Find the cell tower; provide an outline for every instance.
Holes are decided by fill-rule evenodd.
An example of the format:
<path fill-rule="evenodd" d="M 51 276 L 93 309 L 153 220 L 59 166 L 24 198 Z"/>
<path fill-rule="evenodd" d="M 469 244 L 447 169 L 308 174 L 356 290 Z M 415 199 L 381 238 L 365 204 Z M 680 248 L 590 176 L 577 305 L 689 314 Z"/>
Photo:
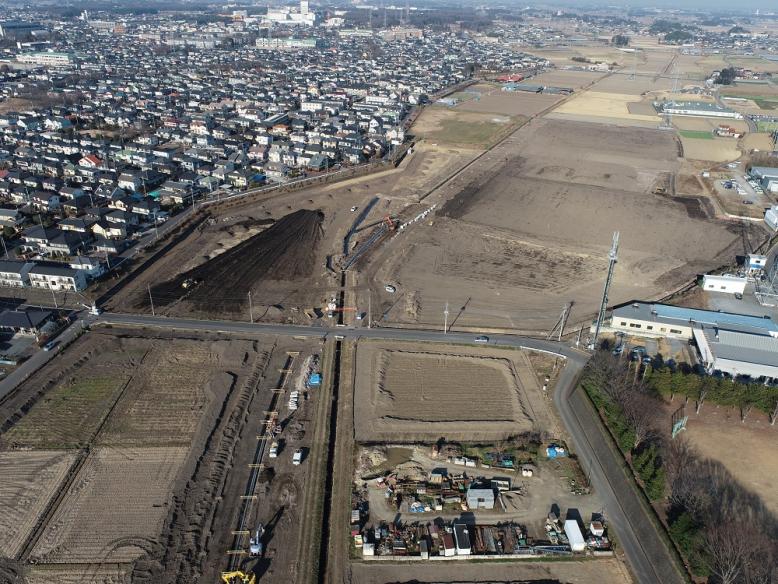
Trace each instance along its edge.
<path fill-rule="evenodd" d="M 618 257 L 619 235 L 617 230 L 613 235 L 612 246 L 608 254 L 609 264 L 600 307 L 597 318 L 594 336 L 589 346 L 590 349 L 595 349 L 597 345 L 597 341 L 604 318 L 608 302 L 608 295 Z"/>

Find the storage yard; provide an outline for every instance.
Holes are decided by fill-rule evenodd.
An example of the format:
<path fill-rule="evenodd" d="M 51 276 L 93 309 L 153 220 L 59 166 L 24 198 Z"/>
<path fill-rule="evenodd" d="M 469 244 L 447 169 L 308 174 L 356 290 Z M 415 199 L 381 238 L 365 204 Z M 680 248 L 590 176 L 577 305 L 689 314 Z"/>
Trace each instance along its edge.
<path fill-rule="evenodd" d="M 273 338 L 233 339 L 205 333 L 184 335 L 128 329 L 99 328 L 87 333 L 0 403 L 1 424 L 5 430 L 0 447 L 0 468 L 7 479 L 0 490 L 0 507 L 13 510 L 0 519 L 0 572 L 24 570 L 30 583 L 43 581 L 96 583 L 131 581 L 152 584 L 177 581 L 182 577 L 215 579 L 227 564 L 226 552 L 233 544 L 231 530 L 243 494 L 258 432 L 279 380 L 273 369 L 287 367 L 290 348 L 296 356 L 305 345 L 290 340 L 285 351 Z M 262 477 L 255 495 L 275 503 L 253 508 L 246 518 L 252 526 L 259 520 L 273 525 L 266 541 L 273 550 L 293 546 L 297 533 L 293 509 L 273 517 L 279 506 L 290 505 L 301 495 L 304 473 L 288 474 L 287 461 Z M 279 421 L 290 429 L 285 435 L 285 456 L 305 443 L 305 418 L 308 414 L 308 388 L 303 384 L 295 412 L 285 408 Z M 296 386 L 310 358 L 300 360 L 288 374 Z M 282 574 L 288 572 L 283 553 L 269 563 Z"/>

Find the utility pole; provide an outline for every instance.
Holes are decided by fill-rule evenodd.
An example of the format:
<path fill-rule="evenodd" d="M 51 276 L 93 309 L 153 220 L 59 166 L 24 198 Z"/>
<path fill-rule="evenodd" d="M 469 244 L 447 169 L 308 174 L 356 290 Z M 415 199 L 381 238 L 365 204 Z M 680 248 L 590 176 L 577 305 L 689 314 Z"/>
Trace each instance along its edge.
<path fill-rule="evenodd" d="M 9 258 L 7 249 L 4 238 L 1 234 L 0 237 L 0 242 L 2 242 L 3 252 L 4 250 L 5 259 L 8 260 Z"/>
<path fill-rule="evenodd" d="M 251 295 L 251 293 L 249 290 L 248 295 L 249 306 L 250 316 L 250 321 L 252 325 L 254 323 L 253 316 L 253 307 Z"/>
<path fill-rule="evenodd" d="M 443 334 L 447 334 L 448 325 L 447 324 L 449 313 L 449 307 L 448 302 L 446 302 L 444 310 L 444 323 Z"/>
<path fill-rule="evenodd" d="M 603 323 L 608 302 L 609 289 L 611 284 L 618 255 L 619 238 L 620 234 L 617 230 L 613 235 L 612 246 L 608 254 L 609 264 L 596 324 L 594 336 L 589 346 L 590 349 L 596 349 L 597 342 L 602 324 Z"/>
<path fill-rule="evenodd" d="M 58 308 L 57 302 L 55 294 L 53 287 L 51 290 L 55 309 L 59 309 Z"/>
<path fill-rule="evenodd" d="M 153 302 L 153 298 L 150 290 L 150 286 L 151 285 L 147 284 L 147 288 L 149 296 L 150 304 L 152 315 L 153 316 L 155 316 L 155 312 Z"/>
<path fill-rule="evenodd" d="M 371 328 L 372 324 L 372 308 L 371 303 L 372 295 L 371 290 L 368 286 L 368 328 Z"/>
<path fill-rule="evenodd" d="M 564 307 L 558 320 L 547 337 L 547 340 L 552 340 L 555 336 L 557 341 L 561 341 L 564 333 L 564 329 L 572 308 L 574 302 L 569 302 Z"/>

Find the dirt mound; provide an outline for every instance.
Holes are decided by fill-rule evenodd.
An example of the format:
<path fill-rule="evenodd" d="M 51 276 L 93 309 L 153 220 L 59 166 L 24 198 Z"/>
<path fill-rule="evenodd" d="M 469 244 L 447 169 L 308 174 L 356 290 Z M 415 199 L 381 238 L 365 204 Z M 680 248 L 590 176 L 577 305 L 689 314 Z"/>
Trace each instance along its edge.
<path fill-rule="evenodd" d="M 276 222 L 273 226 L 194 268 L 151 288 L 155 306 L 165 306 L 184 298 L 198 309 L 210 308 L 226 295 L 234 299 L 246 298 L 249 291 L 261 280 L 293 280 L 310 276 L 315 264 L 315 251 L 322 234 L 323 213 L 311 210 L 300 210 L 285 216 Z M 148 298 L 143 298 L 140 308 L 148 304 Z M 233 309 L 239 309 L 242 305 L 233 303 Z"/>

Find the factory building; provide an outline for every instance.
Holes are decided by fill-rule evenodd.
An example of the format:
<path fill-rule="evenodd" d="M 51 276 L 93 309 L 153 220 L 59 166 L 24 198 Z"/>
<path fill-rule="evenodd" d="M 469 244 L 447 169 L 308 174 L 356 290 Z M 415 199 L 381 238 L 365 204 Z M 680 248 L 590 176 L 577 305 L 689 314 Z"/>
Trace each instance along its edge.
<path fill-rule="evenodd" d="M 740 376 L 749 376 L 754 379 L 762 377 L 778 380 L 778 338 L 774 337 L 731 330 L 725 330 L 709 325 L 703 325 L 695 328 L 693 332 L 700 358 L 708 373 L 720 372 L 729 374 L 734 378 Z"/>
<path fill-rule="evenodd" d="M 778 168 L 774 167 L 752 167 L 750 170 L 750 175 L 760 183 L 765 192 L 778 193 Z"/>
<path fill-rule="evenodd" d="M 655 303 L 633 302 L 633 303 L 615 308 L 612 313 L 611 328 L 615 331 L 637 336 L 654 337 L 664 337 L 689 340 L 694 337 L 693 331 L 700 326 L 705 325 L 728 330 L 734 330 L 746 333 L 778 338 L 778 325 L 770 318 L 680 307 Z"/>
<path fill-rule="evenodd" d="M 663 114 L 700 117 L 712 117 L 736 119 L 741 119 L 744 117 L 740 113 L 715 103 L 696 101 L 669 101 L 667 102 L 654 102 L 654 106 L 658 113 Z"/>

